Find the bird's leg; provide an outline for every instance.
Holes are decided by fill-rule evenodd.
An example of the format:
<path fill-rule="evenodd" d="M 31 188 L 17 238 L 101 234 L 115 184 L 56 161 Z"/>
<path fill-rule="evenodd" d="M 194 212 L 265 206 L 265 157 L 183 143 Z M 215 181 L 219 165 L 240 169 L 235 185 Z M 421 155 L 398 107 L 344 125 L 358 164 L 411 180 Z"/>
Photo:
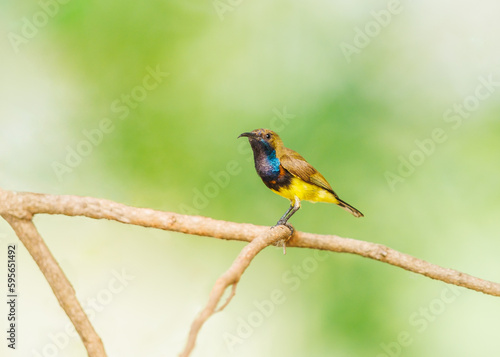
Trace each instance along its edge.
<path fill-rule="evenodd" d="M 279 220 L 276 225 L 284 225 L 287 221 L 289 219 L 286 219 L 287 215 L 291 212 L 294 207 L 294 205 L 291 201 L 290 207 L 288 209 Z"/>
<path fill-rule="evenodd" d="M 280 219 L 277 223 L 277 225 L 287 225 L 287 222 L 295 212 L 299 210 L 301 205 L 300 206 L 300 202 L 299 198 L 295 196 L 294 202 L 292 203 L 290 207 L 287 211 Z"/>
<path fill-rule="evenodd" d="M 276 224 L 277 225 L 287 225 L 287 222 L 295 212 L 299 209 L 300 209 L 300 199 L 296 196 L 293 202 L 292 201 L 289 208 Z"/>
<path fill-rule="evenodd" d="M 284 225 L 290 229 L 291 233 L 291 235 L 286 239 L 281 240 L 277 242 L 276 241 L 276 245 L 282 244 L 283 250 L 283 254 L 286 254 L 286 241 L 291 238 L 291 237 L 294 233 L 294 229 L 292 225 L 288 224 L 287 222 L 292 215 L 299 209 L 300 209 L 300 201 L 296 196 L 293 203 L 291 201 L 291 204 L 289 208 L 285 213 L 280 219 L 275 226 L 271 227 L 273 228 L 280 225 Z"/>
<path fill-rule="evenodd" d="M 287 222 L 294 213 L 299 209 L 300 209 L 300 200 L 296 196 L 293 203 L 292 202 L 289 208 L 285 213 L 280 219 L 275 226 L 284 225 L 288 227 L 291 231 L 293 236 L 294 228 L 289 224 Z"/>

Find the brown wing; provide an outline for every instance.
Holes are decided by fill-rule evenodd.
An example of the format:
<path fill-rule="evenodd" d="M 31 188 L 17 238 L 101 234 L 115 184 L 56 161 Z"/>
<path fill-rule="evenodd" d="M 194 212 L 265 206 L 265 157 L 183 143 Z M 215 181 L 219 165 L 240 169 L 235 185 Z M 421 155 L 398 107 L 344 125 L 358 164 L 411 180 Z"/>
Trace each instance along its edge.
<path fill-rule="evenodd" d="M 306 182 L 316 185 L 329 191 L 336 195 L 329 184 L 323 176 L 298 153 L 288 148 L 284 148 L 279 158 L 282 166 L 289 172 L 293 175 L 301 179 Z"/>

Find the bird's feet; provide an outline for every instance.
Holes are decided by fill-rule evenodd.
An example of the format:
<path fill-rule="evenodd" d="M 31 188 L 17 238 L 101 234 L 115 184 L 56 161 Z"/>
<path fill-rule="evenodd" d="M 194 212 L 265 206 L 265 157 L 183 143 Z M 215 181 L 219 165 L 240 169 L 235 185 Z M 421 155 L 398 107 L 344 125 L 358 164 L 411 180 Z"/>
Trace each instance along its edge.
<path fill-rule="evenodd" d="M 294 233 L 294 229 L 293 226 L 285 221 L 279 220 L 276 225 L 271 227 L 272 230 L 274 227 L 281 226 L 281 225 L 285 226 L 289 229 L 291 233 L 290 236 L 285 239 L 280 240 L 275 243 L 276 246 L 282 246 L 283 248 L 283 254 L 286 254 L 286 242 L 292 237 Z"/>
<path fill-rule="evenodd" d="M 275 227 L 283 225 L 287 227 L 291 232 L 290 237 L 293 236 L 294 232 L 294 230 L 293 226 L 285 221 L 279 220 L 276 225 L 272 226 L 271 229 Z"/>

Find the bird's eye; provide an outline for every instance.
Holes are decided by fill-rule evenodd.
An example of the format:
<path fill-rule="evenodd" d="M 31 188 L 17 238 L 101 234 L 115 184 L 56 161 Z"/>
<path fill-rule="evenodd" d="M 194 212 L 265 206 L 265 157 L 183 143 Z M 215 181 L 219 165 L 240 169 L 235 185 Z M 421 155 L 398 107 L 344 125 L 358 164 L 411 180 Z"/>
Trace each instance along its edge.
<path fill-rule="evenodd" d="M 270 139 L 271 137 L 272 136 L 268 133 L 268 135 L 267 133 L 265 137 L 267 138 L 265 139 Z"/>

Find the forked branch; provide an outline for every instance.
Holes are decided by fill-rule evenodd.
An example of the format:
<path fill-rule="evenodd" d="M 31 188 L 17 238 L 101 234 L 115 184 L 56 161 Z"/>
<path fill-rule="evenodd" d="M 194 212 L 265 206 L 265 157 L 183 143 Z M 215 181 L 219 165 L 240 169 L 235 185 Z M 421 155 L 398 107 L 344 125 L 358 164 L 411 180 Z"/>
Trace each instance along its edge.
<path fill-rule="evenodd" d="M 194 347 L 194 339 L 202 324 L 215 310 L 226 288 L 232 285 L 233 289 L 230 299 L 234 293 L 235 285 L 256 254 L 268 245 L 285 238 L 289 232 L 286 226 L 271 230 L 267 227 L 216 220 L 207 217 L 183 215 L 171 212 L 165 212 L 144 208 L 135 208 L 107 200 L 89 197 L 48 195 L 31 193 L 17 193 L 0 189 L 0 214 L 12 224 L 18 235 L 42 269 L 45 264 L 54 265 L 55 261 L 48 250 L 41 249 L 39 258 L 35 258 L 33 251 L 34 247 L 25 243 L 25 236 L 20 227 L 31 232 L 30 235 L 38 234 L 31 221 L 34 214 L 55 214 L 71 216 L 83 216 L 96 219 L 107 219 L 129 224 L 222 239 L 252 242 L 244 248 L 229 270 L 219 278 L 210 295 L 209 301 L 206 307 L 193 323 L 188 341 L 183 356 L 189 356 L 188 349 Z M 383 262 L 438 280 L 494 296 L 500 296 L 500 284 L 482 279 L 454 270 L 435 265 L 379 244 L 330 235 L 321 235 L 296 231 L 287 243 L 287 247 L 297 247 L 355 254 Z M 76 298 L 65 302 L 59 301 L 85 342 L 92 341 L 98 344 L 92 328 L 84 327 L 86 323 L 78 311 L 81 309 Z M 47 279 L 59 300 L 62 288 L 67 290 L 67 286 L 59 286 L 54 280 Z M 91 351 L 86 344 L 90 357 L 105 356 L 104 351 Z M 40 237 L 38 244 L 44 244 Z"/>
<path fill-rule="evenodd" d="M 231 266 L 222 276 L 218 278 L 209 296 L 209 300 L 206 306 L 200 313 L 192 323 L 187 343 L 184 350 L 179 357 L 188 357 L 194 348 L 198 333 L 205 321 L 215 312 L 223 310 L 229 303 L 235 294 L 236 286 L 244 272 L 256 255 L 264 248 L 290 235 L 289 229 L 284 226 L 278 226 L 251 241 L 249 244 L 244 247 Z M 219 304 L 225 291 L 230 285 L 232 288 L 230 295 L 222 306 L 216 310 L 217 305 Z"/>

